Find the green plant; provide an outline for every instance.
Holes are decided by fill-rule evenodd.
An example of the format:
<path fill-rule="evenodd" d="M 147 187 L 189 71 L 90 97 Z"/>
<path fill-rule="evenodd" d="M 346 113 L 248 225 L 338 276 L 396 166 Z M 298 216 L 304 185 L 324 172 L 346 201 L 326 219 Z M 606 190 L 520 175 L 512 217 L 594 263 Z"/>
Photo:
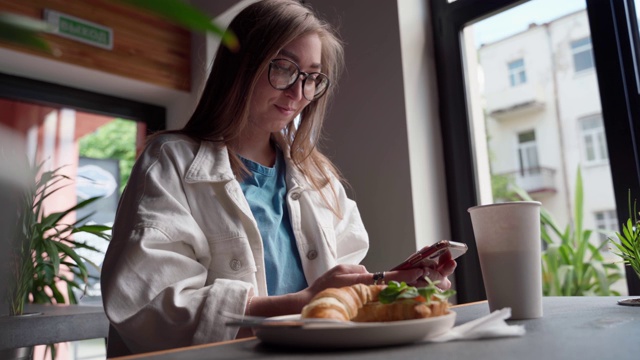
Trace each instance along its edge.
<path fill-rule="evenodd" d="M 120 194 L 122 194 L 130 176 L 132 169 L 136 159 L 136 138 L 137 124 L 133 121 L 117 118 L 112 121 L 104 125 L 92 133 L 86 135 L 78 140 L 80 157 L 81 156 L 99 159 L 118 159 L 120 174 Z"/>
<path fill-rule="evenodd" d="M 513 187 L 515 186 L 514 182 L 513 177 L 508 174 L 492 174 L 491 177 L 492 192 L 493 196 L 496 200 L 513 198 L 514 192 Z"/>
<path fill-rule="evenodd" d="M 73 240 L 73 234 L 84 233 L 93 234 L 105 240 L 110 240 L 110 227 L 101 225 L 89 225 L 83 224 L 91 214 L 69 223 L 62 223 L 67 215 L 96 201 L 99 197 L 87 199 L 63 211 L 46 214 L 43 205 L 46 199 L 65 186 L 62 182 L 70 178 L 59 173 L 60 168 L 50 171 L 44 171 L 37 180 L 35 174 L 39 173 L 43 164 L 34 168 L 34 182 L 24 192 L 18 218 L 16 235 L 11 244 L 11 281 L 9 289 L 10 314 L 18 315 L 23 313 L 25 304 L 31 298 L 32 303 L 66 303 L 65 297 L 59 287 L 60 282 L 66 284 L 69 303 L 76 304 L 77 298 L 72 289 L 82 289 L 89 279 L 87 264 L 98 267 L 85 257 L 78 255 L 76 249 L 82 248 L 99 252 L 99 250 L 82 242 Z"/>
<path fill-rule="evenodd" d="M 622 224 L 622 233 L 617 232 L 615 234 L 620 243 L 609 237 L 609 240 L 619 252 L 613 252 L 622 258 L 624 263 L 631 266 L 631 267 L 640 279 L 640 221 L 638 218 L 639 213 L 638 213 L 635 200 L 633 203 L 633 210 L 631 204 L 631 195 L 629 191 L 628 200 L 630 218 L 626 222 Z"/>
<path fill-rule="evenodd" d="M 611 285 L 622 278 L 621 271 L 615 263 L 607 263 L 601 253 L 606 242 L 596 246 L 589 241 L 593 230 L 583 229 L 583 186 L 580 168 L 578 166 L 575 188 L 573 227 L 568 225 L 562 231 L 547 209 L 541 208 L 541 235 L 547 247 L 542 251 L 543 292 L 544 296 L 569 296 L 620 295 L 617 291 L 610 290 Z M 514 187 L 514 191 L 524 200 L 532 200 L 526 191 Z"/>
<path fill-rule="evenodd" d="M 0 13 L 0 40 L 22 45 L 34 49 L 46 52 L 51 52 L 51 49 L 46 41 L 39 36 L 40 33 L 52 30 L 52 26 L 48 23 L 25 16 L 8 13 Z"/>

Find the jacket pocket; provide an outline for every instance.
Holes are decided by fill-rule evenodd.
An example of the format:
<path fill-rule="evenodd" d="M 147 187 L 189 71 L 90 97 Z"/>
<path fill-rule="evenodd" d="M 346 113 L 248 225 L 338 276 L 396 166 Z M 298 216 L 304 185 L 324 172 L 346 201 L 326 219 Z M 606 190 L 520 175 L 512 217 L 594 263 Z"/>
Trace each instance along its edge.
<path fill-rule="evenodd" d="M 210 275 L 216 278 L 225 278 L 252 282 L 246 277 L 252 277 L 257 270 L 253 255 L 247 237 L 234 234 L 226 234 L 228 235 L 207 236 L 209 244 L 211 256 L 211 264 L 209 268 Z"/>

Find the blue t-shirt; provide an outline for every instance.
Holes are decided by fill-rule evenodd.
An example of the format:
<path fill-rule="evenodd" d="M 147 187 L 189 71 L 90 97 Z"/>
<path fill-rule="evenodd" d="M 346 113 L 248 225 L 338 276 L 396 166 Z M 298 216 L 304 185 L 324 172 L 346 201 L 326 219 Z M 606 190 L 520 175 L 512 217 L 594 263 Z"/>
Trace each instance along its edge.
<path fill-rule="evenodd" d="M 240 157 L 244 164 L 251 172 L 251 176 L 244 178 L 240 185 L 256 220 L 263 241 L 268 295 L 280 295 L 299 291 L 307 287 L 297 246 L 291 225 L 286 200 L 286 169 L 282 152 L 278 149 L 274 168 L 267 167 L 247 159 Z"/>

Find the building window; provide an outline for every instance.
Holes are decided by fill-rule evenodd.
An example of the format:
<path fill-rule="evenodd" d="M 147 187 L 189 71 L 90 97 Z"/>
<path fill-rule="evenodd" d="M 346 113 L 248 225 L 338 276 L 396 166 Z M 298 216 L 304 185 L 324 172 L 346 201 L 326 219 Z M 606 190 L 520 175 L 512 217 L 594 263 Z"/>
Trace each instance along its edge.
<path fill-rule="evenodd" d="M 524 64 L 524 59 L 519 59 L 508 63 L 509 75 L 510 83 L 512 87 L 514 87 L 520 84 L 526 83 L 526 74 Z"/>
<path fill-rule="evenodd" d="M 582 39 L 571 42 L 571 47 L 573 56 L 575 73 L 594 68 L 594 63 L 592 47 L 591 38 L 587 37 Z"/>
<path fill-rule="evenodd" d="M 534 175 L 540 173 L 540 168 L 538 159 L 537 146 L 535 133 L 532 129 L 531 131 L 523 132 L 518 134 L 518 151 L 520 170 L 521 176 Z"/>
<path fill-rule="evenodd" d="M 587 163 L 600 163 L 608 160 L 608 154 L 604 128 L 601 115 L 593 116 L 585 118 L 579 120 L 580 124 L 581 130 L 585 161 Z"/>
<path fill-rule="evenodd" d="M 601 244 L 605 244 L 608 240 L 609 237 L 614 238 L 615 232 L 619 230 L 618 227 L 618 221 L 615 209 L 606 211 L 595 212 L 595 221 L 597 229 L 603 231 L 599 235 L 600 240 Z M 603 251 L 609 251 L 609 246 L 605 245 L 601 247 Z"/>

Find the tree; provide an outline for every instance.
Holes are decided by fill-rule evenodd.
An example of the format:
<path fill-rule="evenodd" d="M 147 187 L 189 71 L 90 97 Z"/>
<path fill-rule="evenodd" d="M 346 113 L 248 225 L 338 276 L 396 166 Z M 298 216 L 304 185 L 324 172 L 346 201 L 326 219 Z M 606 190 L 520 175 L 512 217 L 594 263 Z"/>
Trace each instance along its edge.
<path fill-rule="evenodd" d="M 120 193 L 122 193 L 127 183 L 136 158 L 136 123 L 133 121 L 116 118 L 96 131 L 81 138 L 79 142 L 79 152 L 80 156 L 100 159 L 119 159 L 120 181 Z"/>

